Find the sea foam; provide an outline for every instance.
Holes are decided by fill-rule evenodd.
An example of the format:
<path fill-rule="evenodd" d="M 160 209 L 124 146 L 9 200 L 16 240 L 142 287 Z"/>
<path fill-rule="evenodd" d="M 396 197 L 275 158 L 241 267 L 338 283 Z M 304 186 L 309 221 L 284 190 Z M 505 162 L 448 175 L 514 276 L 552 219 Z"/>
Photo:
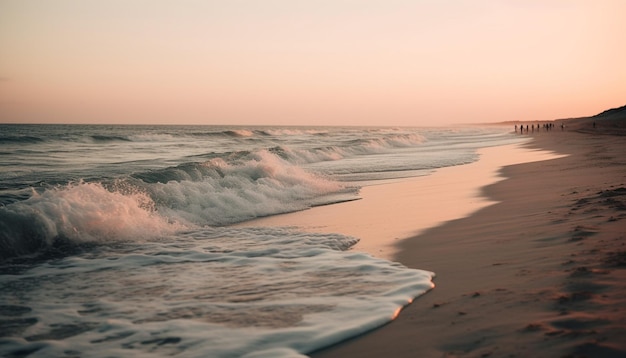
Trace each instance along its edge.
<path fill-rule="evenodd" d="M 47 189 L 41 192 L 33 191 L 29 199 L 0 207 L 0 256 L 9 257 L 44 250 L 58 244 L 105 243 L 109 241 L 144 241 L 161 237 L 185 228 L 226 225 L 257 217 L 301 210 L 324 202 L 321 197 L 337 193 L 357 193 L 355 189 L 292 164 L 265 150 L 260 150 L 239 159 L 228 162 L 219 157 L 205 162 L 187 164 L 132 178 L 98 182 L 78 182 Z"/>
<path fill-rule="evenodd" d="M 90 183 L 80 182 L 62 187 L 49 189 L 42 193 L 34 192 L 29 199 L 11 204 L 0 208 L 0 255 L 6 257 L 29 253 L 42 249 L 46 249 L 60 243 L 82 244 L 87 243 L 105 243 L 113 241 L 141 241 L 169 234 L 179 229 L 181 226 L 169 222 L 163 217 L 156 213 L 154 203 L 144 192 L 124 193 L 108 191 L 99 183 Z"/>
<path fill-rule="evenodd" d="M 186 357 L 293 357 L 373 329 L 391 320 L 399 309 L 432 287 L 432 273 L 411 269 L 361 253 L 346 251 L 358 240 L 340 235 L 302 233 L 290 228 L 207 228 L 189 231 L 169 240 L 138 245 L 120 246 L 68 257 L 34 266 L 19 275 L 0 275 L 0 301 L 7 303 L 19 296 L 20 306 L 12 310 L 19 313 L 4 319 L 0 326 L 3 331 L 19 330 L 25 339 L 5 338 L 0 345 L 0 353 L 9 355 L 19 351 L 33 351 L 31 357 L 61 356 L 70 351 L 75 355 L 102 357 L 115 355 L 150 356 L 180 355 Z"/>

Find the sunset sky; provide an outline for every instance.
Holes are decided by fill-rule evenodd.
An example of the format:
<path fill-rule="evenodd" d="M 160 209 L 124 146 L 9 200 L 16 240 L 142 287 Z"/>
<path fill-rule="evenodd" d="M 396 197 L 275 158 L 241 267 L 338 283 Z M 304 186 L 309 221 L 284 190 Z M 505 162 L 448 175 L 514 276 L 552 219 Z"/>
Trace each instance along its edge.
<path fill-rule="evenodd" d="M 225 0 L 190 1 L 140 0 L 0 0 L 0 123 L 276 124 L 285 125 L 443 125 L 456 123 L 516 120 L 543 120 L 590 115 L 626 104 L 626 1 L 618 0 Z"/>

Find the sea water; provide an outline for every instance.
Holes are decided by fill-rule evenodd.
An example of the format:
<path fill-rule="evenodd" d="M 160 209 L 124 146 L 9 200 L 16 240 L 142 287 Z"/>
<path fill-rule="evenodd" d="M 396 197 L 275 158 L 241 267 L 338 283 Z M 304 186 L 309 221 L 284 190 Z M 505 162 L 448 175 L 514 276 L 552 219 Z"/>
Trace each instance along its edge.
<path fill-rule="evenodd" d="M 438 168 L 477 161 L 476 149 L 520 141 L 504 128 L 387 128 L 45 125 L 0 125 L 0 355 L 22 357 L 126 356 L 239 357 L 283 357 L 300 356 L 383 325 L 393 319 L 402 307 L 433 287 L 434 273 L 413 269 L 350 249 L 360 239 L 335 233 L 322 234 L 306 233 L 294 228 L 236 228 L 228 225 L 264 216 L 275 215 L 359 198 L 359 188 L 381 180 L 426 175 Z"/>

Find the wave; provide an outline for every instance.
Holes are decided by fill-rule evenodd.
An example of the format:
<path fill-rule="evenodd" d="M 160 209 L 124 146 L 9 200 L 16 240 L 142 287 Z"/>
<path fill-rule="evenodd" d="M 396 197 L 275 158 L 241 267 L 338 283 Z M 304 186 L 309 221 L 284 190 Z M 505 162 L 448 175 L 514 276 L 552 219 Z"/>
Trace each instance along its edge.
<path fill-rule="evenodd" d="M 26 199 L 5 201 L 5 206 L 0 209 L 0 256 L 9 257 L 32 253 L 62 245 L 72 245 L 155 239 L 181 227 L 221 226 L 261 217 L 302 210 L 314 206 L 356 199 L 359 189 L 304 168 L 307 164 L 336 161 L 355 156 L 382 153 L 394 148 L 416 145 L 425 140 L 418 135 L 386 133 L 381 137 L 362 138 L 355 140 L 335 141 L 336 145 L 309 148 L 281 145 L 263 149 L 206 154 L 204 159 L 164 168 L 140 171 L 113 179 L 105 173 L 86 182 L 72 182 L 51 187 L 39 187 Z M 127 137 L 112 135 L 92 136 L 103 142 L 128 141 Z M 253 132 L 239 132 L 237 136 L 248 136 Z M 363 169 L 373 173 L 375 168 Z M 71 138 L 88 138 L 78 135 Z"/>
<path fill-rule="evenodd" d="M 129 136 L 128 139 L 135 142 L 163 142 L 175 140 L 177 138 L 175 135 L 166 133 L 143 133 L 139 134 L 134 134 Z"/>
<path fill-rule="evenodd" d="M 44 139 L 39 137 L 26 135 L 22 136 L 6 136 L 0 135 L 0 144 L 7 143 L 26 143 L 30 144 L 44 142 Z"/>
<path fill-rule="evenodd" d="M 340 193 L 355 193 L 355 189 L 320 175 L 308 171 L 283 159 L 267 150 L 261 150 L 254 152 L 238 152 L 225 157 L 214 158 L 204 162 L 186 163 L 175 167 L 135 174 L 133 178 L 140 181 L 132 184 L 144 189 L 155 202 L 160 211 L 170 217 L 200 225 L 225 225 L 254 218 L 305 209 L 320 201 L 320 197 Z"/>
<path fill-rule="evenodd" d="M 52 136 L 45 138 L 27 135 L 19 136 L 0 136 L 0 143 L 16 143 L 33 144 L 58 141 L 63 142 L 95 143 L 120 142 L 130 142 L 134 140 L 124 136 L 107 135 L 95 134 L 94 135 L 72 136 Z"/>
<path fill-rule="evenodd" d="M 180 228 L 180 225 L 171 223 L 157 213 L 151 199 L 141 192 L 127 193 L 107 190 L 101 183 L 90 183 L 80 182 L 57 188 L 49 189 L 40 194 L 36 192 L 27 200 L 11 204 L 0 208 L 0 257 L 9 257 L 28 254 L 66 244 L 75 245 L 90 243 L 107 243 L 127 240 L 140 241 L 164 235 Z"/>
<path fill-rule="evenodd" d="M 95 142 L 113 142 L 118 141 L 129 142 L 133 140 L 123 136 L 118 136 L 98 135 L 91 135 L 90 138 Z"/>
<path fill-rule="evenodd" d="M 320 129 L 305 129 L 283 128 L 275 128 L 273 129 L 268 129 L 257 131 L 261 134 L 269 136 L 287 136 L 308 135 L 326 135 L 330 132 L 328 130 Z"/>
<path fill-rule="evenodd" d="M 35 144 L 44 142 L 53 143 L 84 143 L 103 144 L 117 142 L 186 142 L 190 138 L 195 141 L 200 140 L 204 137 L 236 140 L 245 139 L 253 139 L 270 143 L 290 142 L 293 137 L 304 136 L 309 140 L 313 137 L 328 138 L 330 133 L 328 129 L 302 128 L 264 128 L 260 129 L 234 128 L 227 128 L 219 129 L 207 127 L 207 130 L 184 131 L 173 128 L 153 130 L 124 132 L 121 128 L 100 128 L 70 132 L 54 127 L 44 136 L 36 136 L 26 132 L 22 135 L 0 135 L 0 143 L 16 143 Z M 329 142 L 339 148 L 352 149 L 348 154 L 373 153 L 387 149 L 405 147 L 417 145 L 425 141 L 424 137 L 414 133 L 399 133 L 395 131 L 366 131 L 361 133 L 369 134 L 369 138 L 355 139 L 354 131 L 348 130 L 343 132 L 346 138 L 351 138 L 341 141 L 341 136 Z"/>
<path fill-rule="evenodd" d="M 114 242 L 152 240 L 183 229 L 207 226 L 222 226 L 259 217 L 301 210 L 337 200 L 331 195 L 341 193 L 356 196 L 356 189 L 295 166 L 268 151 L 262 150 L 229 162 L 222 158 L 217 158 L 204 162 L 186 164 L 162 170 L 142 173 L 129 177 L 103 182 L 78 182 L 46 189 L 41 192 L 33 191 L 31 198 L 0 207 L 0 257 L 11 257 L 43 251 L 60 245 L 103 244 Z M 326 203 L 323 196 L 328 196 Z"/>
<path fill-rule="evenodd" d="M 421 144 L 426 140 L 423 136 L 413 133 L 407 134 L 395 134 L 382 137 L 358 139 L 350 141 L 351 146 L 361 147 L 367 150 L 377 151 L 383 148 L 394 148 L 409 147 Z"/>
<path fill-rule="evenodd" d="M 222 160 L 227 163 L 240 163 L 244 161 L 260 161 L 259 157 L 269 153 L 284 161 L 283 165 L 301 166 L 308 164 L 331 161 L 337 161 L 347 158 L 358 156 L 386 153 L 397 148 L 406 148 L 420 145 L 427 140 L 418 134 L 393 134 L 378 138 L 374 138 L 340 141 L 335 145 L 316 147 L 294 147 L 287 145 L 278 145 L 254 151 L 245 150 L 219 153 L 214 152 L 190 155 L 185 159 L 192 160 L 208 159 L 203 163 L 193 162 L 184 163 L 180 165 L 157 170 L 132 174 L 136 178 L 148 182 L 166 182 L 172 180 L 200 180 L 205 177 L 212 177 L 222 175 L 219 166 L 213 165 L 214 160 Z M 215 134 L 224 132 L 211 132 Z M 268 144 L 276 142 L 268 141 Z"/>
<path fill-rule="evenodd" d="M 42 171 L 18 179 L 6 178 L 4 206 L 0 207 L 0 257 L 10 257 L 42 251 L 60 245 L 74 245 L 156 239 L 182 228 L 223 226 L 260 217 L 302 210 L 315 206 L 357 199 L 359 181 L 422 175 L 430 169 L 472 161 L 474 153 L 461 147 L 458 153 L 452 151 L 456 142 L 445 141 L 447 155 L 443 155 L 436 138 L 431 141 L 414 132 L 395 130 L 363 130 L 341 129 L 326 138 L 311 138 L 318 135 L 326 136 L 324 130 L 291 128 L 257 129 L 209 128 L 204 133 L 199 127 L 166 133 L 160 128 L 156 131 L 107 132 L 99 128 L 51 135 L 46 140 L 84 140 L 95 137 L 103 141 L 155 141 L 159 144 L 173 140 L 162 155 L 158 146 L 158 159 L 144 162 L 125 162 L 105 163 L 90 171 L 64 172 L 62 165 L 53 164 L 50 177 Z M 154 155 L 157 151 L 154 145 L 139 145 L 137 151 L 142 155 Z M 238 139 L 203 139 L 199 135 L 214 135 Z M 125 155 L 132 157 L 136 148 L 129 145 Z M 246 140 L 252 136 L 259 142 L 252 144 Z M 36 184 L 31 194 L 25 187 Z M 304 137 L 280 138 L 271 136 L 300 136 Z M 48 144 L 46 150 L 57 148 Z M 108 150 L 108 145 L 96 146 Z"/>
<path fill-rule="evenodd" d="M 262 133 L 258 131 L 243 129 L 226 129 L 224 130 L 220 130 L 216 131 L 214 130 L 202 131 L 198 131 L 189 133 L 190 136 L 195 137 L 211 137 L 242 138 L 251 137 Z"/>
<path fill-rule="evenodd" d="M 255 134 L 253 131 L 240 129 L 238 130 L 230 130 L 223 132 L 225 134 L 229 136 L 238 137 L 250 137 L 254 135 Z"/>
<path fill-rule="evenodd" d="M 193 136 L 214 136 L 237 137 L 251 137 L 255 136 L 266 137 L 282 137 L 291 136 L 314 135 L 325 135 L 329 133 L 329 130 L 317 129 L 307 129 L 285 128 L 276 128 L 254 129 L 242 129 L 228 129 L 217 131 L 210 131 L 194 132 Z"/>
<path fill-rule="evenodd" d="M 148 188 L 157 205 L 171 217 L 201 225 L 224 225 L 259 217 L 294 211 L 302 210 L 319 203 L 319 198 L 327 195 L 354 190 L 334 181 L 306 171 L 298 166 L 291 165 L 267 151 L 255 153 L 256 158 L 242 163 L 230 164 L 219 158 L 198 165 L 192 175 L 202 175 L 202 180 L 169 181 L 165 183 L 155 183 Z"/>
<path fill-rule="evenodd" d="M 282 137 L 289 136 L 306 135 L 327 133 L 327 131 L 314 130 L 286 129 L 228 129 L 226 130 L 217 131 L 197 132 L 193 133 L 194 136 L 216 136 L 227 137 L 244 138 L 257 136 L 262 137 Z"/>
<path fill-rule="evenodd" d="M 425 137 L 415 134 L 395 134 L 389 136 L 378 138 L 369 138 L 350 140 L 332 146 L 318 147 L 306 149 L 295 149 L 285 146 L 278 146 L 268 149 L 273 153 L 290 162 L 301 165 L 326 161 L 335 161 L 354 156 L 387 153 L 390 149 L 399 148 L 406 148 L 419 145 L 426 141 Z"/>
<path fill-rule="evenodd" d="M 324 136 L 328 134 L 330 130 L 324 129 L 300 128 L 274 128 L 252 129 L 245 129 L 242 128 L 238 129 L 228 129 L 216 131 L 202 131 L 193 133 L 194 136 L 211 136 L 234 137 L 238 138 L 255 137 L 282 137 L 305 136 Z"/>

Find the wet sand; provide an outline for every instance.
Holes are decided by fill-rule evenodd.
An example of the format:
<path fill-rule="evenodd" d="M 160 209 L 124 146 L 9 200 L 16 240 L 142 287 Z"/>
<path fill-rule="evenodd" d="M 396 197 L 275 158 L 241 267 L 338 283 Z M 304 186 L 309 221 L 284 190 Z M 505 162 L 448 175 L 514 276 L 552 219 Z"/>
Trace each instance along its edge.
<path fill-rule="evenodd" d="M 317 357 L 622 357 L 626 355 L 626 207 L 626 137 L 617 135 L 623 131 L 604 127 L 591 128 L 591 120 L 569 122 L 563 131 L 559 126 L 549 132 L 542 131 L 529 134 L 533 139 L 528 148 L 555 151 L 566 156 L 551 160 L 505 166 L 500 174 L 506 178 L 482 188 L 482 195 L 493 203 L 468 216 L 447 222 L 400 241 L 393 258 L 409 267 L 434 271 L 436 287 L 404 309 L 397 319 L 377 330 L 312 354 Z"/>
<path fill-rule="evenodd" d="M 361 240 L 352 250 L 366 252 L 377 257 L 394 260 L 400 249 L 399 240 L 415 236 L 427 229 L 451 220 L 465 217 L 495 202 L 480 194 L 481 188 L 504 179 L 499 173 L 499 169 L 506 164 L 536 161 L 561 156 L 553 152 L 524 148 L 519 144 L 479 149 L 480 160 L 469 164 L 438 169 L 432 174 L 419 177 L 379 182 L 362 188 L 360 192 L 361 199 L 338 204 L 316 207 L 303 211 L 260 218 L 240 224 L 235 226 L 293 226 L 306 231 L 326 233 L 333 232 L 356 237 Z"/>

